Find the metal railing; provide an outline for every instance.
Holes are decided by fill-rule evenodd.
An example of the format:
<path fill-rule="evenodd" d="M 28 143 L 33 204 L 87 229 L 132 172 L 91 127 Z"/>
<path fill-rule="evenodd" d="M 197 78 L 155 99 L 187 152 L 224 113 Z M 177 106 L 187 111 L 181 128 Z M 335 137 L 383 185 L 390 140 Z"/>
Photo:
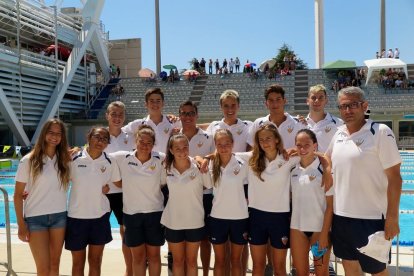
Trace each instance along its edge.
<path fill-rule="evenodd" d="M 0 263 L 0 265 L 1 265 L 7 268 L 7 276 L 12 275 L 17 275 L 12 268 L 12 262 L 11 241 L 10 220 L 9 207 L 9 203 L 8 194 L 6 190 L 4 188 L 0 187 L 0 191 L 3 193 L 5 205 L 5 215 L 6 223 L 5 225 L 6 229 L 7 249 L 7 262 L 5 263 Z"/>

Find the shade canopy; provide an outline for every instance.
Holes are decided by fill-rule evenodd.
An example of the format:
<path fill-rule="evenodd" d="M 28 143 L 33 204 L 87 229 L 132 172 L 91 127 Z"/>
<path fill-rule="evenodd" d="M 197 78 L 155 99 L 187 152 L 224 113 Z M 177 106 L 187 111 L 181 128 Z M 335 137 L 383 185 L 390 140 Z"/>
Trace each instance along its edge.
<path fill-rule="evenodd" d="M 399 68 L 404 70 L 406 77 L 408 77 L 407 64 L 401 60 L 400 59 L 388 58 L 379 58 L 381 59 L 377 59 L 365 60 L 364 62 L 368 69 L 365 86 L 366 85 L 367 85 L 374 71 L 381 71 L 382 69 L 387 70 L 391 68 Z"/>
<path fill-rule="evenodd" d="M 356 68 L 356 64 L 355 61 L 340 60 L 336 60 L 336 61 L 326 63 L 323 65 L 323 69 L 327 70 L 328 69 L 345 69 Z"/>

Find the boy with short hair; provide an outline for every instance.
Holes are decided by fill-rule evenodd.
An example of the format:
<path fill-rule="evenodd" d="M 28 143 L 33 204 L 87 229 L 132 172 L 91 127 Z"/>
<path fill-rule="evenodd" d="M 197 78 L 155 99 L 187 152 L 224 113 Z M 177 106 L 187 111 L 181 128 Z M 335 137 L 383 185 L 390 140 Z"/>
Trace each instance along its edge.
<path fill-rule="evenodd" d="M 156 134 L 156 141 L 154 146 L 153 151 L 156 151 L 165 153 L 166 151 L 168 140 L 170 136 L 173 129 L 182 127 L 180 123 L 173 123 L 167 116 L 162 114 L 164 105 L 164 94 L 160 88 L 151 88 L 146 91 L 145 96 L 145 107 L 147 108 L 148 114 L 145 118 L 141 119 L 137 119 L 129 123 L 129 124 L 122 128 L 126 132 L 134 134 L 138 129 L 139 126 L 143 124 L 151 126 L 155 130 Z"/>
<path fill-rule="evenodd" d="M 283 143 L 286 149 L 295 147 L 295 137 L 297 133 L 300 129 L 306 128 L 306 126 L 298 121 L 298 119 L 292 117 L 289 113 L 285 112 L 284 108 L 287 102 L 285 95 L 285 91 L 282 86 L 275 84 L 270 86 L 266 89 L 264 94 L 265 100 L 265 105 L 269 111 L 269 115 L 256 119 L 250 129 L 248 139 L 247 141 L 249 145 L 253 147 L 254 140 L 253 138 L 255 133 L 260 126 L 267 123 L 270 123 L 276 126 L 283 140 Z"/>

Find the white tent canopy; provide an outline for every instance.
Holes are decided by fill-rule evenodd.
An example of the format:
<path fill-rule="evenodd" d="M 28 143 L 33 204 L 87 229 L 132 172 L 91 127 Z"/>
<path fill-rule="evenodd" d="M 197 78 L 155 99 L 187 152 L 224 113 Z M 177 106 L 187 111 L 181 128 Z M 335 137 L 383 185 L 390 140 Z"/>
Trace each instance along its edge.
<path fill-rule="evenodd" d="M 401 60 L 400 59 L 388 58 L 379 58 L 381 59 L 377 59 L 365 60 L 364 62 L 368 69 L 365 86 L 366 85 L 367 85 L 369 80 L 372 75 L 373 71 L 379 71 L 383 69 L 388 70 L 386 69 L 393 68 L 402 68 L 404 71 L 407 77 L 408 77 L 407 64 Z"/>

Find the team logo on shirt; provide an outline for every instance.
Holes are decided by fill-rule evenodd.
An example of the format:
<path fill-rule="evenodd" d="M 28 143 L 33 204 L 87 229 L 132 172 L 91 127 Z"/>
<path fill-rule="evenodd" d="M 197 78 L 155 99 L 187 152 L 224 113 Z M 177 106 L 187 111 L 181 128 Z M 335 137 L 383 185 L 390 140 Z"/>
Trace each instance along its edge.
<path fill-rule="evenodd" d="M 154 171 L 156 167 L 156 165 L 157 164 L 153 163 L 149 166 L 150 170 Z"/>
<path fill-rule="evenodd" d="M 166 134 L 168 133 L 170 129 L 169 128 L 165 128 L 164 131 L 165 135 Z"/>
<path fill-rule="evenodd" d="M 203 142 L 199 141 L 197 144 L 197 145 L 200 149 L 203 145 Z"/>
<path fill-rule="evenodd" d="M 281 239 L 282 243 L 285 245 L 287 245 L 288 241 L 289 240 L 287 236 L 283 236 Z"/>
<path fill-rule="evenodd" d="M 240 169 L 241 168 L 238 167 L 234 168 L 233 173 L 236 175 L 238 175 L 240 171 Z"/>
<path fill-rule="evenodd" d="M 174 174 L 170 173 L 167 173 L 167 176 L 172 177 L 174 177 Z"/>
<path fill-rule="evenodd" d="M 364 143 L 364 139 L 359 139 L 355 141 L 355 143 L 358 147 L 362 145 Z"/>
<path fill-rule="evenodd" d="M 81 164 L 80 163 L 77 167 L 79 168 L 80 167 L 86 168 L 88 166 Z"/>
<path fill-rule="evenodd" d="M 106 167 L 104 166 L 103 165 L 100 169 L 103 174 L 106 170 Z"/>
<path fill-rule="evenodd" d="M 191 180 L 194 180 L 196 178 L 196 174 L 193 170 L 193 172 L 191 172 L 190 177 Z"/>
<path fill-rule="evenodd" d="M 124 144 L 127 144 L 128 142 L 128 140 L 125 136 L 124 140 Z"/>
<path fill-rule="evenodd" d="M 134 162 L 128 162 L 128 165 L 137 166 L 138 166 L 138 164 Z"/>
<path fill-rule="evenodd" d="M 332 128 L 330 126 L 326 126 L 325 129 L 325 133 L 329 133 L 330 132 Z"/>
<path fill-rule="evenodd" d="M 292 133 L 292 132 L 294 128 L 293 126 L 288 126 L 287 130 L 289 134 Z"/>
<path fill-rule="evenodd" d="M 316 175 L 312 174 L 309 175 L 309 180 L 312 181 L 316 179 Z"/>
<path fill-rule="evenodd" d="M 239 135 L 241 135 L 243 132 L 243 130 L 241 129 L 239 129 L 235 132 Z"/>

